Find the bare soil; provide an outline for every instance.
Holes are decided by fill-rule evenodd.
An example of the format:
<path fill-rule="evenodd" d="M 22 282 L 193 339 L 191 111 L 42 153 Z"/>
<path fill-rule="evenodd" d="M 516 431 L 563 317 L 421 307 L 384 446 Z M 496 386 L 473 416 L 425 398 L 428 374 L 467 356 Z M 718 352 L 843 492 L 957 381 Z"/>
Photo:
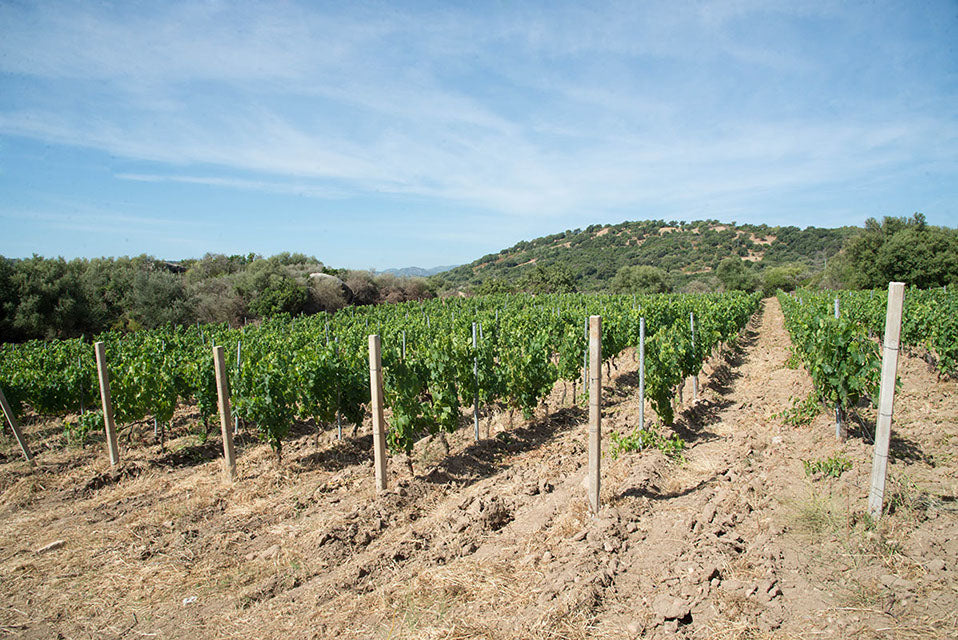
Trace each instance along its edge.
<path fill-rule="evenodd" d="M 29 421 L 24 431 L 40 453 L 36 471 L 25 465 L 8 433 L 0 441 L 0 637 L 27 638 L 948 638 L 958 637 L 958 383 L 938 380 L 923 360 L 906 354 L 901 361 L 886 515 L 876 524 L 866 516 L 874 411 L 863 408 L 847 443 L 836 442 L 831 418 L 823 412 L 807 427 L 785 426 L 780 412 L 812 389 L 806 372 L 786 367 L 789 343 L 777 301 L 769 299 L 736 346 L 708 362 L 696 399 L 689 384 L 673 431 L 690 443 L 681 462 L 672 461 L 655 449 L 602 460 L 602 511 L 590 517 L 584 489 L 587 417 L 560 383 L 533 421 L 499 412 L 482 420 L 483 440 L 474 443 L 470 415 L 451 439 L 449 456 L 438 441 L 419 443 L 412 477 L 401 458 L 390 461 L 390 491 L 375 495 L 368 424 L 355 436 L 337 442 L 334 430 L 298 424 L 279 465 L 269 448 L 246 436 L 238 441 L 238 482 L 225 482 L 217 441 L 191 433 L 197 416 L 182 408 L 165 451 L 152 441 L 152 428 L 121 443 L 122 466 L 111 470 L 101 441 L 85 449 L 63 447 L 60 423 Z M 604 385 L 603 432 L 630 430 L 637 422 L 635 358 L 626 353 Z M 840 477 L 805 473 L 803 461 L 820 461 L 840 455 L 852 463 Z"/>

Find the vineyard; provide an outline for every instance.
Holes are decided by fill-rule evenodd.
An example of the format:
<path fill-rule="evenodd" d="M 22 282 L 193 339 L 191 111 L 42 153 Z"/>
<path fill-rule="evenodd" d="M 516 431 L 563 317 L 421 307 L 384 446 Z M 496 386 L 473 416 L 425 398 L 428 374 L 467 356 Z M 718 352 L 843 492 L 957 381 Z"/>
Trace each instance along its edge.
<path fill-rule="evenodd" d="M 0 635 L 22 638 L 71 637 L 456 638 L 950 638 L 956 633 L 956 578 L 947 559 L 957 557 L 958 392 L 946 337 L 952 293 L 906 291 L 887 512 L 875 523 L 865 511 L 872 449 L 869 437 L 886 292 L 840 292 L 837 322 L 833 294 L 802 291 L 761 301 L 754 295 L 574 296 L 501 296 L 379 306 L 305 318 L 278 318 L 242 329 L 206 325 L 2 346 L 0 384 L 36 456 L 34 469 L 16 458 L 16 443 L 4 431 L 0 446 Z M 601 403 L 605 438 L 600 511 L 593 517 L 586 500 L 588 317 L 601 316 Z M 377 492 L 373 483 L 369 339 L 381 336 L 386 440 L 393 457 L 389 491 Z M 238 450 L 236 483 L 223 481 L 212 346 L 225 347 Z M 104 342 L 120 439 L 121 463 L 113 468 L 105 451 L 94 342 Z M 832 437 L 832 409 L 841 400 L 854 427 L 844 443 Z M 807 427 L 790 421 L 789 406 L 811 397 Z M 855 371 L 866 381 L 829 385 L 830 370 Z"/>
<path fill-rule="evenodd" d="M 390 451 L 409 453 L 420 438 L 450 433 L 462 426 L 462 407 L 505 408 L 529 418 L 559 379 L 566 383 L 575 397 L 587 347 L 586 319 L 592 314 L 603 316 L 602 358 L 609 361 L 640 342 L 640 321 L 644 321 L 646 362 L 645 385 L 652 405 L 664 425 L 672 424 L 674 390 L 684 378 L 697 375 L 713 348 L 734 338 L 758 304 L 757 294 L 654 296 L 511 296 L 377 306 L 344 313 L 292 319 L 284 316 L 240 331 L 212 325 L 98 336 L 105 346 L 117 422 L 130 426 L 151 419 L 159 432 L 170 421 L 178 404 L 196 404 L 206 434 L 218 405 L 210 345 L 223 345 L 236 355 L 236 366 L 229 369 L 234 412 L 280 455 L 283 440 L 294 421 L 312 421 L 319 429 L 334 422 L 361 425 L 369 404 L 366 336 L 381 335 L 386 402 L 391 411 L 387 441 Z M 3 346 L 0 356 L 0 384 L 17 416 L 28 406 L 41 416 L 78 415 L 74 429 L 80 441 L 103 416 L 89 413 L 99 396 L 95 361 L 89 344 L 79 339 Z"/>

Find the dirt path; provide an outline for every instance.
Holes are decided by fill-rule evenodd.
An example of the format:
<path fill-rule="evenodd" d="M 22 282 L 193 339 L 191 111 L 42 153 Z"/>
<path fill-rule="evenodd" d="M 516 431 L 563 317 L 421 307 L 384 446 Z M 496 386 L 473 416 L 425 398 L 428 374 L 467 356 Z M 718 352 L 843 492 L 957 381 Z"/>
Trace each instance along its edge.
<path fill-rule="evenodd" d="M 473 444 L 469 428 L 454 435 L 448 457 L 435 442 L 418 447 L 415 478 L 398 461 L 391 464 L 392 490 L 379 497 L 372 490 L 369 435 L 336 443 L 326 433 L 319 449 L 306 432 L 290 441 L 283 467 L 274 466 L 267 447 L 247 443 L 239 459 L 240 483 L 224 486 L 218 463 L 192 459 L 158 467 L 155 452 L 144 450 L 119 475 L 109 471 L 99 452 L 49 454 L 36 475 L 13 463 L 0 465 L 0 634 L 26 638 L 242 637 L 273 638 L 750 638 L 955 637 L 957 526 L 954 510 L 958 403 L 955 382 L 936 382 L 919 359 L 904 359 L 891 487 L 896 510 L 877 527 L 863 519 L 870 449 L 858 436 L 842 446 L 833 440 L 828 416 L 819 416 L 809 427 L 785 427 L 777 414 L 812 388 L 804 371 L 785 368 L 789 345 L 777 301 L 769 300 L 741 340 L 739 349 L 707 365 L 698 400 L 686 402 L 673 430 L 690 444 L 678 465 L 654 449 L 603 461 L 603 507 L 597 519 L 588 516 L 584 490 L 585 412 L 569 405 L 508 429 L 506 415 L 495 418 L 492 438 Z M 603 430 L 630 431 L 638 417 L 633 359 L 625 356 L 606 387 Z M 839 456 L 853 465 L 839 478 L 806 476 L 802 462 Z M 36 550 L 59 539 L 65 544 L 42 554 Z M 547 404 L 561 406 L 558 387 Z"/>

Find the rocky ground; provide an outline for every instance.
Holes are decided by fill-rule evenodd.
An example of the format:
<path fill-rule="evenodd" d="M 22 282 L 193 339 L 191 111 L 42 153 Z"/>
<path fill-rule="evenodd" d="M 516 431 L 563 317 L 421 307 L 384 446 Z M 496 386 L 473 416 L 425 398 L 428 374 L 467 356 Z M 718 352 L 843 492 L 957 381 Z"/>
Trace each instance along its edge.
<path fill-rule="evenodd" d="M 374 494 L 369 426 L 343 441 L 300 424 L 279 466 L 267 447 L 249 439 L 239 441 L 239 482 L 225 483 L 215 440 L 204 443 L 184 430 L 163 451 L 148 441 L 125 446 L 122 468 L 112 471 L 101 446 L 62 449 L 58 423 L 28 423 L 24 429 L 41 450 L 37 471 L 18 460 L 12 438 L 0 439 L 0 637 L 35 638 L 754 638 L 952 638 L 958 636 L 958 479 L 958 383 L 938 380 L 922 358 L 903 356 L 886 514 L 877 524 L 866 516 L 874 411 L 863 409 L 847 443 L 836 442 L 830 417 L 823 414 L 804 427 L 786 426 L 780 412 L 812 389 L 805 371 L 787 368 L 788 342 L 777 301 L 769 299 L 734 349 L 709 361 L 696 398 L 688 384 L 674 431 L 689 443 L 680 462 L 653 450 L 602 459 L 602 511 L 591 518 L 585 498 L 586 413 L 558 386 L 541 415 L 509 425 L 508 412 L 483 418 L 483 440 L 475 444 L 470 426 L 451 437 L 448 456 L 439 442 L 420 443 L 411 477 L 402 460 L 391 461 L 389 492 Z M 629 431 L 637 422 L 635 361 L 626 353 L 606 380 L 603 431 Z M 851 465 L 838 477 L 805 469 L 806 464 L 831 460 Z"/>

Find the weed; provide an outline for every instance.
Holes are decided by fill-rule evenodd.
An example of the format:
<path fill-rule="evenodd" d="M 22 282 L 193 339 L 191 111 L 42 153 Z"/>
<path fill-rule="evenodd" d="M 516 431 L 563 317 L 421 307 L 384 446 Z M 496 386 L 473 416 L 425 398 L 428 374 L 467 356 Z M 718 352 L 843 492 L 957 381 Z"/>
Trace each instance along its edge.
<path fill-rule="evenodd" d="M 623 435 L 613 431 L 610 435 L 611 445 L 610 451 L 613 459 L 617 459 L 621 454 L 633 451 L 641 451 L 647 448 L 656 448 L 662 451 L 667 457 L 680 461 L 684 458 L 682 453 L 686 446 L 686 442 L 676 434 L 671 437 L 660 436 L 654 424 L 644 429 L 637 427 L 631 433 Z"/>
<path fill-rule="evenodd" d="M 887 483 L 884 504 L 885 512 L 889 514 L 900 512 L 924 519 L 925 513 L 932 504 L 930 496 L 922 490 L 906 474 L 889 478 Z"/>
<path fill-rule="evenodd" d="M 63 422 L 64 434 L 68 443 L 78 446 L 86 446 L 91 434 L 95 433 L 103 426 L 103 416 L 102 411 L 89 411 L 79 416 L 76 421 L 64 420 Z"/>
<path fill-rule="evenodd" d="M 828 458 L 824 458 L 819 460 L 802 460 L 806 476 L 809 477 L 817 475 L 839 478 L 846 471 L 852 469 L 852 462 L 839 453 Z"/>
<path fill-rule="evenodd" d="M 814 535 L 820 535 L 837 530 L 843 525 L 844 519 L 828 497 L 813 493 L 808 499 L 797 505 L 796 522 L 798 530 Z"/>
<path fill-rule="evenodd" d="M 800 354 L 793 347 L 790 351 L 790 354 L 788 358 L 785 362 L 785 366 L 790 369 L 797 370 L 802 366 L 802 362 Z"/>
<path fill-rule="evenodd" d="M 818 400 L 817 395 L 813 392 L 803 399 L 797 398 L 792 398 L 791 406 L 785 409 L 772 417 L 782 419 L 784 424 L 796 427 L 806 426 L 810 424 L 815 417 L 821 412 L 821 406 Z"/>

